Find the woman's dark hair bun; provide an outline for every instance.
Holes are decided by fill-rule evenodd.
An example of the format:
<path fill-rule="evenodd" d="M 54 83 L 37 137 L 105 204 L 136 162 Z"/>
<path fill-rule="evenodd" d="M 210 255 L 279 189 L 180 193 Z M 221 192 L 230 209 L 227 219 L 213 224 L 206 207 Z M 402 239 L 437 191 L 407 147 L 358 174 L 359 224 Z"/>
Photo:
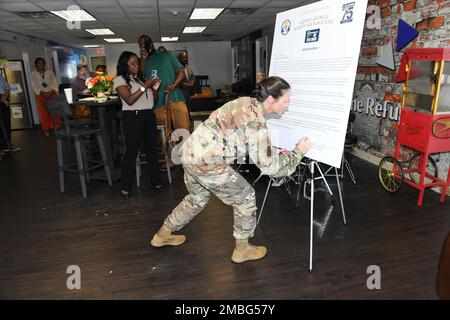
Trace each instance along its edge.
<path fill-rule="evenodd" d="M 261 81 L 258 86 L 257 89 L 256 99 L 261 102 L 265 101 L 270 95 L 275 99 L 279 98 L 283 95 L 286 90 L 290 89 L 290 85 L 283 79 L 276 76 L 272 76 L 268 78 Z"/>

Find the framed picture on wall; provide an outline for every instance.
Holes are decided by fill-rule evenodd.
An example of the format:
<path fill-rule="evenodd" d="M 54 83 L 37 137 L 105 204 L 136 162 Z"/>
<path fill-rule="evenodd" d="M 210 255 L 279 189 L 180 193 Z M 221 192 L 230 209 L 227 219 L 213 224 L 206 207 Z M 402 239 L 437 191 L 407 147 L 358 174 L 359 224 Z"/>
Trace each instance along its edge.
<path fill-rule="evenodd" d="M 85 55 L 80 55 L 80 59 L 79 63 L 82 64 L 88 64 L 87 56 Z"/>
<path fill-rule="evenodd" d="M 104 56 L 90 56 L 90 70 L 94 73 L 97 67 L 97 66 L 102 65 L 106 67 L 106 57 Z"/>

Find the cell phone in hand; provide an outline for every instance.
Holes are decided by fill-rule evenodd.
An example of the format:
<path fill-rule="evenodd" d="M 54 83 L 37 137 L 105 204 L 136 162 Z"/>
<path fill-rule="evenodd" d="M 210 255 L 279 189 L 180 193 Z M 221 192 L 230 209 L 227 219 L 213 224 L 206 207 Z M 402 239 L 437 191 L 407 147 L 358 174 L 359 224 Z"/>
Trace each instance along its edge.
<path fill-rule="evenodd" d="M 154 74 L 151 78 L 152 85 L 153 84 L 154 84 L 158 82 L 159 81 L 159 77 L 155 75 Z"/>

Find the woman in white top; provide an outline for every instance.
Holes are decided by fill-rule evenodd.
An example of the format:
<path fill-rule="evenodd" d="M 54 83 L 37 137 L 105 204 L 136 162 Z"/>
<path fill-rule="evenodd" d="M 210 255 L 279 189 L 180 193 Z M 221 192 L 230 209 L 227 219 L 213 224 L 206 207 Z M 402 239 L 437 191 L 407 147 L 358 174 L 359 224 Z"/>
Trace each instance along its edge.
<path fill-rule="evenodd" d="M 157 132 L 155 116 L 152 110 L 154 105 L 154 96 L 160 85 L 160 80 L 156 81 L 146 80 L 139 69 L 139 60 L 136 54 L 126 51 L 120 55 L 117 67 L 117 76 L 114 80 L 114 87 L 118 93 L 122 101 L 122 119 L 125 137 L 126 151 L 123 162 L 122 171 L 122 181 L 121 196 L 127 199 L 132 186 L 135 170 L 135 165 L 137 154 L 142 143 L 150 165 L 151 183 L 156 190 L 161 191 L 162 187 L 160 176 L 160 172 L 157 159 Z"/>
<path fill-rule="evenodd" d="M 35 59 L 35 64 L 36 70 L 32 71 L 31 76 L 31 82 L 34 93 L 35 91 L 37 105 L 38 107 L 41 128 L 46 136 L 49 136 L 49 129 L 53 127 L 53 123 L 50 114 L 49 114 L 45 105 L 45 101 L 51 99 L 58 94 L 58 86 L 55 75 L 52 71 L 45 69 L 45 60 L 39 57 Z M 55 119 L 57 127 L 59 126 L 60 119 Z"/>

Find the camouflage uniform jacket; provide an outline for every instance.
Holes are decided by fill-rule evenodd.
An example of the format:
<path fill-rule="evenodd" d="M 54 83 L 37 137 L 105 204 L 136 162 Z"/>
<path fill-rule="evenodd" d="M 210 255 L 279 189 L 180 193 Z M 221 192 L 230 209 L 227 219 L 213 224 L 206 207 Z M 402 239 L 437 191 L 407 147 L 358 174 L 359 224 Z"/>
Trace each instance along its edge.
<path fill-rule="evenodd" d="M 247 155 L 250 156 L 250 160 L 260 169 L 263 174 L 276 177 L 287 176 L 293 173 L 303 156 L 301 152 L 294 151 L 281 154 L 271 145 L 264 115 L 263 103 L 249 97 L 242 97 L 225 104 L 220 108 L 213 112 L 207 120 L 200 124 L 182 146 L 179 153 L 184 166 L 189 165 L 206 174 L 212 174 L 215 169 L 233 163 L 237 158 L 239 163 L 243 163 Z"/>

